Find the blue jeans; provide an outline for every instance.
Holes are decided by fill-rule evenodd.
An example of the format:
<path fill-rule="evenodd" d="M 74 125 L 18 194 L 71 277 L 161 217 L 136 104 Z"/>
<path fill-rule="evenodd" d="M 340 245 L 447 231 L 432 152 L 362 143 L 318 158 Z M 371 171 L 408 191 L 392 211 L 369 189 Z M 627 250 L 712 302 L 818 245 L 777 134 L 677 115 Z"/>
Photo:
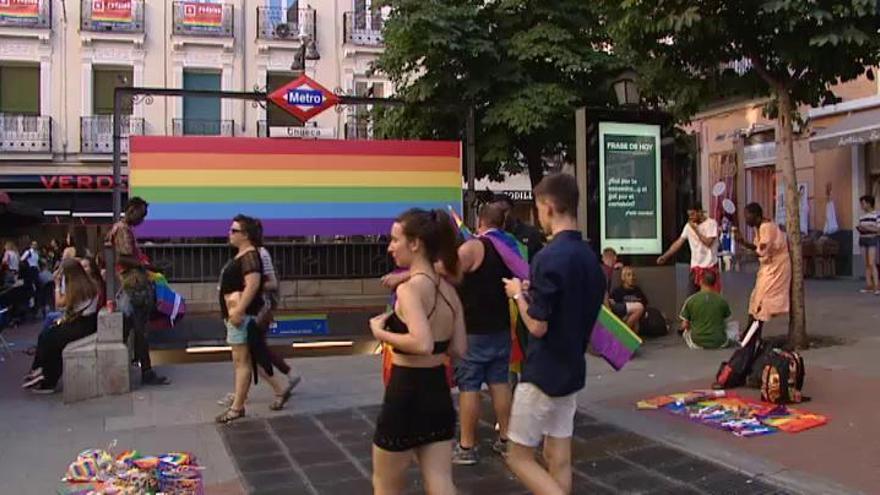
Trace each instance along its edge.
<path fill-rule="evenodd" d="M 487 334 L 476 334 L 468 335 L 468 348 L 465 356 L 456 363 L 455 372 L 457 385 L 461 392 L 480 392 L 483 383 L 489 385 L 509 383 L 509 371 L 511 347 L 511 336 L 508 330 L 498 332 Z"/>

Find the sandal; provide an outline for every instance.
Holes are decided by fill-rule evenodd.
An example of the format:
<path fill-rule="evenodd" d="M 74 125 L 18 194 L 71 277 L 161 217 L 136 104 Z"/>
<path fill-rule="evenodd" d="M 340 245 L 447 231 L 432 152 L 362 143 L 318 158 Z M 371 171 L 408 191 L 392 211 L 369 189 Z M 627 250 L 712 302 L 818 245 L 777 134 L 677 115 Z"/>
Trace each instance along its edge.
<path fill-rule="evenodd" d="M 227 424 L 242 418 L 245 417 L 245 409 L 234 409 L 230 407 L 223 413 L 217 416 L 215 419 L 216 423 Z"/>
<path fill-rule="evenodd" d="M 292 392 L 295 387 L 299 381 L 291 381 L 286 389 L 284 393 L 276 397 L 274 401 L 268 408 L 273 411 L 278 411 L 283 409 L 292 396 Z"/>

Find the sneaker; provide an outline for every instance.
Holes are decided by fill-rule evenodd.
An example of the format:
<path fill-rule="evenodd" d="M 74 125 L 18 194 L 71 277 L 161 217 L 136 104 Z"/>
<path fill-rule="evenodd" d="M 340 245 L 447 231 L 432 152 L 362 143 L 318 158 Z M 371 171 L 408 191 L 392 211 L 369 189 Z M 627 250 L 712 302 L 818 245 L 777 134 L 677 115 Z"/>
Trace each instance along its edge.
<path fill-rule="evenodd" d="M 40 384 L 40 385 L 31 389 L 32 393 L 40 395 L 48 395 L 56 393 L 56 388 L 53 386 L 49 386 L 46 384 Z"/>
<path fill-rule="evenodd" d="M 227 393 L 225 396 L 217 401 L 217 404 L 223 406 L 227 407 L 227 408 L 232 406 L 235 397 L 234 393 Z"/>
<path fill-rule="evenodd" d="M 34 376 L 28 377 L 22 384 L 22 388 L 25 389 L 34 387 L 42 383 L 45 379 L 43 375 L 39 374 Z"/>
<path fill-rule="evenodd" d="M 462 465 L 467 466 L 476 465 L 479 461 L 476 447 L 465 449 L 458 443 L 456 443 L 453 453 L 452 463 L 456 465 Z"/>
<path fill-rule="evenodd" d="M 495 442 L 493 443 L 492 448 L 493 452 L 503 457 L 506 457 L 508 452 L 508 440 L 500 439 L 502 438 L 497 438 Z"/>

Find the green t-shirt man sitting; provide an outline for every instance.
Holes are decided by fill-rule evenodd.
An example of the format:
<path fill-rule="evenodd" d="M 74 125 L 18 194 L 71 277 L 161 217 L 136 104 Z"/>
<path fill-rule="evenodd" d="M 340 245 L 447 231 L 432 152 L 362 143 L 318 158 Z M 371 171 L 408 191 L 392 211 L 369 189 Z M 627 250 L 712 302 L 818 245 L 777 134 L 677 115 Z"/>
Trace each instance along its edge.
<path fill-rule="evenodd" d="M 726 321 L 731 315 L 730 307 L 724 298 L 712 288 L 716 281 L 715 273 L 706 271 L 703 277 L 700 291 L 689 298 L 685 302 L 680 315 L 682 321 L 683 337 L 689 347 L 695 349 L 715 349 L 726 347 L 729 343 L 726 331 Z"/>

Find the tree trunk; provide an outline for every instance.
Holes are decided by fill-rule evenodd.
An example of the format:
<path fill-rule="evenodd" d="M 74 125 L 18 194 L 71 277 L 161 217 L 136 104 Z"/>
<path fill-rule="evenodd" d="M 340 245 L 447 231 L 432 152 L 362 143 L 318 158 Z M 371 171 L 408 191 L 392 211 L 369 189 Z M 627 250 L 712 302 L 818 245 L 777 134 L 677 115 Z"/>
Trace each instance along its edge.
<path fill-rule="evenodd" d="M 790 94 L 784 90 L 780 90 L 777 94 L 779 106 L 778 111 L 778 121 L 779 135 L 777 139 L 779 160 L 781 164 L 785 193 L 786 229 L 789 241 L 792 272 L 791 293 L 789 323 L 789 344 L 796 348 L 804 348 L 808 345 L 805 316 L 804 275 L 802 249 L 802 238 L 800 228 L 800 213 L 799 209 L 800 201 L 793 152 L 793 110 Z"/>
<path fill-rule="evenodd" d="M 526 148 L 522 148 L 521 151 L 528 167 L 528 171 L 532 188 L 533 190 L 540 182 L 544 176 L 544 163 L 540 149 L 536 150 Z"/>

